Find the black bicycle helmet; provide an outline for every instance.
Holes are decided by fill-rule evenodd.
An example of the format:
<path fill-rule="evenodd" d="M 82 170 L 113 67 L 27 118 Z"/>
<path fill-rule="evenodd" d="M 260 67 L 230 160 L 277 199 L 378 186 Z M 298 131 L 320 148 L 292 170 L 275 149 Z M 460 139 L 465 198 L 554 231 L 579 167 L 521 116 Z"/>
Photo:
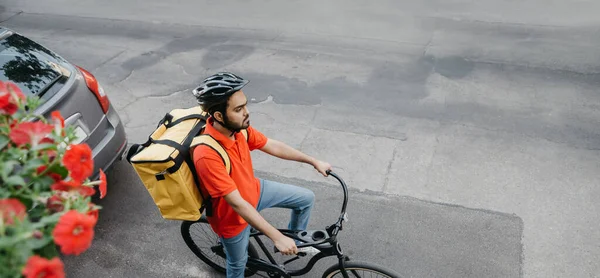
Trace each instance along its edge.
<path fill-rule="evenodd" d="M 241 77 L 230 72 L 219 72 L 210 76 L 203 81 L 201 85 L 194 89 L 192 92 L 200 105 L 208 105 L 221 102 L 234 93 L 238 91 L 249 82 Z"/>

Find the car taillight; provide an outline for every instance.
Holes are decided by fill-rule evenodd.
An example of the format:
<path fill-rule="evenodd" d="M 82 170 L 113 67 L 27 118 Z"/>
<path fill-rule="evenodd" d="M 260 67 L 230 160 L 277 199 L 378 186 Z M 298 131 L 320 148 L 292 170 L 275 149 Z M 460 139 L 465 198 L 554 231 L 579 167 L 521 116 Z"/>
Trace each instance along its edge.
<path fill-rule="evenodd" d="M 81 72 L 85 80 L 87 87 L 93 92 L 97 99 L 105 115 L 108 111 L 110 103 L 108 98 L 104 92 L 103 88 L 100 85 L 97 80 L 91 73 L 84 69 L 78 66 L 77 67 Z"/>

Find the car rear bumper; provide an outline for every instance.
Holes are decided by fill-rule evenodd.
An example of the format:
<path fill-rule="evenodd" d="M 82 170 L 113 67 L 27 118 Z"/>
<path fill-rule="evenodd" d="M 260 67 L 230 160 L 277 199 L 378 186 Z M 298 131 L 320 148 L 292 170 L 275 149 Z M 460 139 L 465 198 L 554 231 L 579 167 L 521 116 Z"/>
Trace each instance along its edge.
<path fill-rule="evenodd" d="M 116 160 L 119 159 L 125 150 L 127 145 L 127 139 L 123 123 L 113 106 L 111 104 L 106 115 L 102 120 L 108 131 L 104 133 L 104 137 L 100 139 L 99 143 L 92 149 L 94 161 L 94 173 L 93 178 L 95 179 L 98 177 L 99 169 L 102 169 L 106 173 Z"/>

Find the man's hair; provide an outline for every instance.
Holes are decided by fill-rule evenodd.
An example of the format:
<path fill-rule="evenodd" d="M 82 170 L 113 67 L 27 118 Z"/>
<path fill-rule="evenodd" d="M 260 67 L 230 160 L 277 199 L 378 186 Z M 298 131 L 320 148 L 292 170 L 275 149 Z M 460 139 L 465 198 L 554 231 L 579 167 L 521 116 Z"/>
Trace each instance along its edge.
<path fill-rule="evenodd" d="M 214 117 L 214 113 L 217 112 L 221 112 L 225 118 L 226 116 L 226 111 L 228 107 L 228 102 L 231 97 L 231 95 L 230 95 L 226 97 L 217 102 L 207 103 L 202 104 L 201 106 L 203 110 L 207 112 L 212 116 Z"/>

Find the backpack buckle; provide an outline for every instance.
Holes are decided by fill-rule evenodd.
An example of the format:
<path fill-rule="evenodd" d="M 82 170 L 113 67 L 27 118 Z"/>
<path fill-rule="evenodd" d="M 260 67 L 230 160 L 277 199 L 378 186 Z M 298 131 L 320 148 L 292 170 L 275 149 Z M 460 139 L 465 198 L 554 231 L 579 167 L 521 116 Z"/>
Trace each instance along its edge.
<path fill-rule="evenodd" d="M 167 171 L 165 170 L 161 172 L 160 172 L 156 174 L 155 175 L 155 179 L 156 177 L 157 181 L 160 181 L 165 180 L 165 176 L 163 175 L 167 174 Z"/>

